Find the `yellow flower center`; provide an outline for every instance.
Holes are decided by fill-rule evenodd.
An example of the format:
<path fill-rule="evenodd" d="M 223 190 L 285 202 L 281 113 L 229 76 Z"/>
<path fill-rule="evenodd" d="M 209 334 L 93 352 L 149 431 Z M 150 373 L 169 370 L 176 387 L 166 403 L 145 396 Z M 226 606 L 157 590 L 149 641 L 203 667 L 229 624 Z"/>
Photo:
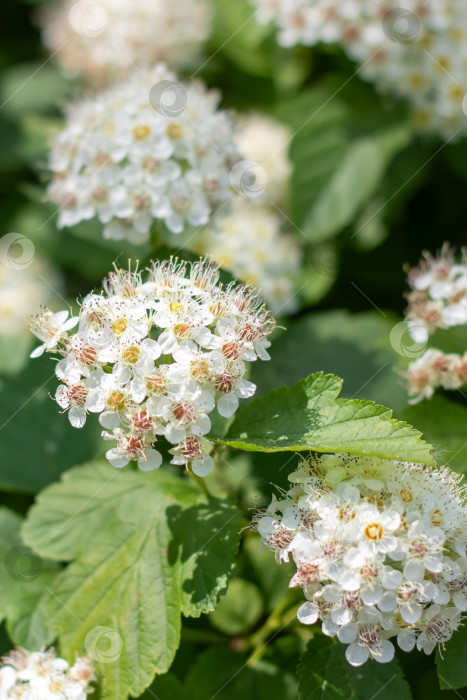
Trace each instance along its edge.
<path fill-rule="evenodd" d="M 176 313 L 180 312 L 184 310 L 184 305 L 180 302 L 171 302 L 169 305 L 170 310 L 175 313 Z"/>
<path fill-rule="evenodd" d="M 148 139 L 151 134 L 151 130 L 149 126 L 145 125 L 137 125 L 133 130 L 133 136 L 135 140 L 139 141 L 143 141 Z"/>
<path fill-rule="evenodd" d="M 179 140 L 182 138 L 183 134 L 183 129 L 180 124 L 174 123 L 172 123 L 167 126 L 166 132 L 168 137 L 172 140 Z"/>
<path fill-rule="evenodd" d="M 130 364 L 134 364 L 139 361 L 140 355 L 140 348 L 137 346 L 130 346 L 124 350 L 122 354 L 122 358 L 126 363 Z"/>
<path fill-rule="evenodd" d="M 444 519 L 443 513 L 438 509 L 436 509 L 431 513 L 430 518 L 431 523 L 435 526 L 439 526 L 443 523 Z"/>
<path fill-rule="evenodd" d="M 125 396 L 121 391 L 115 390 L 108 396 L 107 400 L 107 404 L 109 408 L 115 411 L 122 411 L 125 406 Z"/>
<path fill-rule="evenodd" d="M 364 531 L 365 535 L 368 539 L 376 541 L 376 540 L 380 540 L 383 536 L 383 528 L 380 523 L 369 523 L 366 527 Z"/>
<path fill-rule="evenodd" d="M 115 320 L 112 325 L 112 329 L 115 335 L 121 335 L 126 329 L 128 325 L 128 323 L 126 319 L 122 318 Z"/>

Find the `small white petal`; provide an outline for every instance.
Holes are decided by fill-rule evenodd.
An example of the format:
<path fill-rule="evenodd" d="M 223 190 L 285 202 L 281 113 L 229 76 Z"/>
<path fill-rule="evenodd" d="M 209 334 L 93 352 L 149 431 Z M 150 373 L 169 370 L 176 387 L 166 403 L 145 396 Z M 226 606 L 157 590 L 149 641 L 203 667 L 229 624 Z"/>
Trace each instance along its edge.
<path fill-rule="evenodd" d="M 362 665 L 368 660 L 369 656 L 369 652 L 367 648 L 359 645 L 356 643 L 351 643 L 347 648 L 345 654 L 347 660 L 352 666 L 357 667 Z"/>
<path fill-rule="evenodd" d="M 198 476 L 202 477 L 206 476 L 212 472 L 214 465 L 214 461 L 210 455 L 204 455 L 200 458 L 196 458 L 192 460 L 191 465 L 192 471 Z"/>
<path fill-rule="evenodd" d="M 226 418 L 230 418 L 234 414 L 238 407 L 239 403 L 237 396 L 233 393 L 231 393 L 220 397 L 217 402 L 217 408 L 220 415 Z"/>
<path fill-rule="evenodd" d="M 153 449 L 145 449 L 145 458 L 141 457 L 138 460 L 138 466 L 140 470 L 145 471 L 152 471 L 157 469 L 161 466 L 162 462 L 162 456 L 157 450 Z"/>
<path fill-rule="evenodd" d="M 306 625 L 310 625 L 316 623 L 319 616 L 318 612 L 317 607 L 308 602 L 306 602 L 299 607 L 297 611 L 297 617 L 300 622 Z"/>
<path fill-rule="evenodd" d="M 106 453 L 106 458 L 114 467 L 121 468 L 125 466 L 129 463 L 129 459 L 122 455 L 118 448 L 110 448 Z"/>
<path fill-rule="evenodd" d="M 87 416 L 86 411 L 83 406 L 72 406 L 69 411 L 69 418 L 71 425 L 75 428 L 81 428 L 85 425 Z"/>
<path fill-rule="evenodd" d="M 340 628 L 337 636 L 340 642 L 347 644 L 354 642 L 357 637 L 358 631 L 358 625 L 352 622 L 345 625 Z"/>

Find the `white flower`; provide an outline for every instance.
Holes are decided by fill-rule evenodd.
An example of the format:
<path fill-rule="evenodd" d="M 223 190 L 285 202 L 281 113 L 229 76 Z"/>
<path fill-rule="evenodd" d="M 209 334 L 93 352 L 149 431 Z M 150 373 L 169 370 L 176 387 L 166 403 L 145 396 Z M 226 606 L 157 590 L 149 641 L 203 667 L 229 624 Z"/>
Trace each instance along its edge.
<path fill-rule="evenodd" d="M 74 317 L 68 318 L 69 311 L 65 310 L 53 313 L 45 307 L 41 312 L 30 317 L 29 325 L 30 330 L 44 343 L 31 352 L 30 357 L 35 358 L 39 357 L 46 351 L 55 351 L 58 345 L 68 337 L 68 331 L 75 327 L 79 321 L 79 317 Z"/>
<path fill-rule="evenodd" d="M 340 641 L 348 643 L 353 638 L 346 651 L 346 658 L 351 665 L 357 667 L 362 665 L 367 661 L 370 656 L 376 661 L 380 663 L 387 663 L 393 660 L 394 654 L 394 648 L 393 644 L 381 636 L 381 630 L 376 626 L 363 626 L 359 629 L 356 623 Z"/>
<path fill-rule="evenodd" d="M 282 206 L 286 203 L 288 195 L 287 189 L 292 169 L 291 163 L 288 157 L 288 148 L 292 139 L 292 135 L 288 127 L 263 114 L 253 112 L 243 117 L 239 122 L 237 140 L 240 151 L 244 157 L 264 170 L 267 177 L 264 196 L 257 200 Z"/>
<path fill-rule="evenodd" d="M 171 446 L 172 464 L 189 465 L 195 474 L 204 476 L 212 470 L 214 461 L 206 452 L 209 443 L 200 439 L 211 431 L 210 415 L 216 406 L 220 416 L 231 417 L 238 406 L 239 399 L 252 396 L 257 387 L 246 379 L 247 362 L 269 358 L 266 350 L 275 322 L 252 288 L 232 283 L 226 286 L 218 284 L 219 272 L 215 265 L 204 260 L 190 265 L 176 260 L 153 263 L 144 282 L 141 272 L 116 269 L 104 282 L 102 294 L 90 294 L 83 300 L 79 317 L 72 319 L 73 325 L 80 324 L 75 335 L 68 335 L 69 322 L 61 315 L 44 314 L 35 317 L 36 333 L 55 348 L 59 342 L 62 359 L 56 364 L 56 375 L 64 383 L 57 389 L 56 399 L 60 407 L 68 413 L 71 424 L 78 429 L 84 425 L 88 413 L 97 413 L 104 429 L 102 438 L 117 441 L 106 453 L 109 462 L 120 469 L 134 459 L 142 471 L 157 469 L 162 464 L 162 456 L 155 443 L 163 439 Z"/>
<path fill-rule="evenodd" d="M 88 393 L 88 387 L 82 382 L 69 385 L 63 384 L 58 387 L 55 396 L 55 398 L 60 407 L 65 410 L 70 409 L 68 414 L 71 425 L 76 428 L 80 428 L 84 426 L 87 417 L 85 405 Z"/>
<path fill-rule="evenodd" d="M 284 315 L 292 313 L 297 310 L 298 306 L 296 278 L 298 279 L 303 257 L 299 242 L 292 234 L 282 231 L 283 223 L 278 212 L 259 204 L 254 204 L 242 197 L 237 197 L 233 203 L 231 214 L 215 222 L 215 226 L 205 229 L 196 238 L 191 247 L 198 253 L 209 256 L 239 279 L 252 284 L 259 289 L 274 313 Z"/>
<path fill-rule="evenodd" d="M 390 662 L 394 654 L 394 646 L 389 640 L 395 636 L 400 649 L 410 651 L 416 646 L 430 654 L 436 644 L 447 642 L 467 607 L 466 507 L 465 487 L 458 485 L 461 478 L 446 468 L 435 470 L 418 465 L 366 457 L 352 457 L 348 455 L 323 455 L 309 458 L 288 478 L 294 485 L 278 500 L 274 497 L 270 506 L 256 517 L 256 525 L 264 544 L 275 552 L 277 562 L 288 561 L 291 553 L 297 569 L 288 585 L 302 587 L 308 602 L 299 608 L 298 619 L 306 625 L 321 621 L 323 634 L 336 637 L 347 646 L 346 659 L 355 667 L 371 658 L 381 663 Z"/>
<path fill-rule="evenodd" d="M 125 74 L 135 65 L 149 65 L 162 60 L 172 66 L 191 65 L 196 58 L 202 44 L 209 34 L 211 14 L 209 4 L 204 0 L 175 0 L 168 2 L 161 0 L 100 0 L 96 3 L 90 1 L 88 14 L 86 10 L 86 3 L 81 3 L 80 12 L 73 11 L 77 0 L 66 0 L 62 4 L 45 9 L 39 16 L 44 44 L 57 58 L 68 73 L 85 75 L 89 81 L 102 83 L 108 77 Z"/>
<path fill-rule="evenodd" d="M 63 659 L 56 657 L 54 649 L 37 652 L 31 652 L 17 648 L 5 657 L 0 668 L 0 697 L 5 699 L 12 698 L 27 698 L 33 700 L 85 700 L 93 690 L 91 684 L 96 680 L 90 660 L 86 658 L 78 658 L 72 667 Z"/>
<path fill-rule="evenodd" d="M 230 170 L 240 157 L 233 139 L 231 118 L 217 108 L 219 97 L 197 83 L 183 84 L 162 64 L 149 71 L 135 70 L 124 82 L 116 84 L 91 98 L 69 105 L 66 126 L 54 141 L 50 161 L 53 178 L 49 188 L 49 198 L 60 207 L 58 226 L 73 226 L 82 221 L 97 217 L 104 225 L 104 237 L 120 240 L 124 238 L 137 244 L 148 241 L 153 221 L 157 221 L 160 228 L 177 233 L 207 224 L 212 215 L 230 201 L 232 194 L 229 177 Z M 161 105 L 165 92 L 172 94 L 177 103 L 172 115 Z M 160 85 L 162 96 L 156 91 Z"/>
<path fill-rule="evenodd" d="M 361 538 L 358 545 L 363 554 L 370 556 L 380 553 L 388 554 L 396 548 L 398 543 L 394 533 L 399 527 L 401 521 L 400 514 L 393 510 L 389 510 L 380 512 L 377 507 L 371 504 L 362 504 L 359 509 L 357 516 L 361 534 Z"/>
<path fill-rule="evenodd" d="M 466 131 L 463 100 L 467 91 L 467 77 L 465 41 L 467 34 L 467 10 L 462 0 L 442 0 L 423 4 L 415 0 L 406 0 L 402 8 L 395 0 L 384 3 L 376 3 L 372 0 L 258 0 L 251 0 L 257 9 L 255 15 L 260 23 L 275 23 L 279 29 L 278 42 L 285 47 L 301 44 L 312 46 L 321 43 L 340 43 L 350 58 L 360 63 L 358 74 L 365 79 L 375 83 L 377 88 L 385 93 L 392 93 L 408 101 L 412 106 L 415 122 L 421 129 L 435 131 L 446 137 L 458 136 Z"/>
<path fill-rule="evenodd" d="M 0 264 L 0 334 L 4 336 L 16 335 L 21 336 L 28 332 L 25 320 L 31 314 L 40 306 L 45 306 L 54 302 L 59 294 L 63 293 L 63 282 L 58 271 L 53 267 L 49 261 L 35 256 L 33 260 L 27 262 L 21 267 L 15 265 L 14 257 L 12 261 L 12 265 Z M 27 256 L 28 252 L 24 247 L 22 255 Z M 21 236 L 18 241 L 21 243 Z"/>
<path fill-rule="evenodd" d="M 408 329 L 415 342 L 419 342 L 426 345 L 429 335 L 439 328 L 448 330 L 456 326 L 463 326 L 467 324 L 467 270 L 466 253 L 463 249 L 461 262 L 456 262 L 455 251 L 446 244 L 435 258 L 427 252 L 418 266 L 409 271 L 408 280 L 411 290 L 408 296 L 408 306 L 406 314 Z M 444 352 L 435 348 L 429 348 L 410 364 L 407 374 L 408 391 L 411 398 L 410 403 L 415 403 L 432 396 L 438 387 L 450 390 L 460 389 L 467 381 L 467 351 L 462 354 Z"/>

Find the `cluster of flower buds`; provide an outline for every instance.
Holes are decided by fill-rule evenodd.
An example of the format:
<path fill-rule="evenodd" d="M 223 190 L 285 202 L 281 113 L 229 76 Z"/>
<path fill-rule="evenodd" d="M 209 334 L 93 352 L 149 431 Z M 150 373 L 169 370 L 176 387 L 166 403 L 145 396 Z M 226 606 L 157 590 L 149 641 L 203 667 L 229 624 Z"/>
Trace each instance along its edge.
<path fill-rule="evenodd" d="M 467 90 L 467 52 L 465 40 L 467 32 L 467 7 L 462 0 L 431 0 L 425 3 L 418 0 L 405 0 L 402 7 L 397 0 L 379 1 L 369 0 L 257 0 L 251 0 L 257 7 L 257 20 L 264 24 L 272 22 L 279 27 L 278 42 L 286 47 L 298 44 L 339 43 L 351 58 L 360 64 L 358 71 L 360 76 L 374 83 L 382 92 L 390 92 L 408 100 L 413 108 L 416 120 L 421 128 L 437 131 L 450 138 L 466 133 L 467 127 L 463 104 Z"/>
<path fill-rule="evenodd" d="M 190 265 L 172 259 L 153 263 L 145 282 L 140 272 L 115 269 L 104 282 L 104 293 L 91 293 L 82 302 L 79 317 L 68 319 L 68 312 L 51 313 L 46 311 L 31 319 L 31 331 L 44 342 L 31 354 L 36 357 L 46 351 L 58 351 L 63 357 L 56 365 L 56 375 L 63 383 L 56 392 L 57 403 L 69 413 L 70 422 L 76 427 L 83 427 L 88 412 L 98 413 L 104 439 L 117 440 L 117 445 L 107 451 L 107 458 L 115 467 L 122 467 L 136 459 L 141 470 L 149 471 L 159 467 L 163 458 L 154 445 L 161 435 L 171 444 L 172 463 L 189 465 L 198 476 L 212 471 L 213 460 L 205 451 L 202 439 L 211 429 L 209 415 L 216 405 L 221 416 L 230 418 L 238 407 L 239 399 L 253 396 L 256 386 L 245 378 L 248 362 L 269 359 L 267 336 L 274 330 L 275 322 L 252 287 L 232 283 L 224 286 L 218 282 L 219 274 L 217 266 L 205 260 Z"/>
<path fill-rule="evenodd" d="M 435 258 L 426 251 L 420 265 L 408 271 L 408 281 L 410 288 L 406 318 L 409 332 L 415 342 L 420 348 L 419 356 L 410 365 L 407 373 L 408 389 L 412 404 L 431 397 L 437 387 L 451 390 L 460 388 L 467 382 L 467 354 L 447 353 L 435 348 L 425 350 L 429 336 L 439 329 L 450 330 L 452 335 L 454 327 L 467 325 L 467 252 L 462 249 L 460 262 L 456 260 L 455 251 L 446 244 Z M 414 355 L 418 347 L 414 346 Z"/>
<path fill-rule="evenodd" d="M 231 272 L 237 278 L 261 290 L 261 294 L 274 314 L 286 315 L 297 310 L 296 282 L 302 265 L 302 252 L 296 239 L 290 234 L 283 234 L 280 216 L 271 208 L 264 206 L 255 206 L 239 196 L 233 203 L 231 214 L 223 219 L 219 230 L 207 228 L 201 232 L 194 242 L 194 250 L 203 255 L 208 255 L 220 265 Z"/>
<path fill-rule="evenodd" d="M 29 700 L 42 700 L 56 698 L 62 700 L 86 700 L 88 695 L 94 691 L 91 685 L 95 680 L 92 664 L 87 658 L 78 658 L 72 667 L 63 659 L 57 658 L 54 649 L 32 653 L 22 649 L 16 649 L 3 659 L 3 663 L 0 667 L 0 700 L 18 699 Z"/>
<path fill-rule="evenodd" d="M 151 65 L 160 60 L 175 68 L 192 64 L 210 31 L 211 15 L 209 4 L 203 0 L 130 0 L 66 0 L 61 3 L 46 7 L 39 16 L 44 44 L 58 60 L 65 70 L 72 75 L 83 74 L 93 83 L 102 83 L 110 77 L 121 77 L 136 65 Z"/>
<path fill-rule="evenodd" d="M 49 199 L 60 207 L 58 226 L 73 226 L 82 221 L 97 218 L 104 226 L 104 237 L 141 244 L 149 239 L 154 219 L 165 225 L 170 232 L 177 233 L 207 224 L 214 213 L 226 208 L 233 193 L 230 176 L 231 170 L 240 160 L 232 134 L 233 126 L 229 114 L 217 110 L 219 95 L 199 83 L 181 84 L 165 66 L 159 65 L 151 71 L 137 71 L 126 80 L 99 94 L 68 106 L 66 127 L 55 139 L 51 153 L 50 166 L 53 176 L 48 192 Z"/>
<path fill-rule="evenodd" d="M 278 564 L 292 556 L 297 568 L 289 585 L 302 587 L 307 601 L 298 610 L 298 619 L 305 624 L 313 624 L 321 619 L 323 634 L 337 638 L 346 645 L 346 658 L 351 665 L 360 666 L 370 658 L 382 663 L 390 662 L 394 655 L 393 637 L 401 649 L 408 652 L 416 647 L 428 654 L 451 638 L 467 608 L 467 514 L 465 488 L 459 484 L 462 477 L 445 468 L 436 471 L 420 465 L 373 458 L 344 455 L 323 455 L 307 459 L 288 477 L 293 485 L 279 500 L 274 499 L 266 511 L 258 514 L 255 523 L 265 544 L 274 551 Z"/>

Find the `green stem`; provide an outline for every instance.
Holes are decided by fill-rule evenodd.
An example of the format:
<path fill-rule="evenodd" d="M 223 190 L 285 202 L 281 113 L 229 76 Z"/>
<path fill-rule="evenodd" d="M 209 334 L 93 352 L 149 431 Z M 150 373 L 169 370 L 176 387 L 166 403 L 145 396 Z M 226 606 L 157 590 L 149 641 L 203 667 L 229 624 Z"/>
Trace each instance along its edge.
<path fill-rule="evenodd" d="M 195 480 L 199 487 L 208 498 L 208 499 L 212 499 L 212 495 L 209 490 L 206 483 L 204 478 L 200 477 L 194 473 L 190 467 L 188 470 L 188 472 L 194 480 Z"/>
<path fill-rule="evenodd" d="M 290 593 L 284 597 L 272 612 L 263 625 L 256 633 L 251 636 L 250 643 L 250 647 L 253 647 L 253 650 L 247 661 L 247 665 L 252 666 L 262 657 L 266 650 L 268 645 L 268 641 L 270 637 L 279 631 L 290 622 L 289 615 L 284 615 L 284 612 L 288 609 L 292 602 Z M 293 604 L 295 609 L 295 601 Z"/>

